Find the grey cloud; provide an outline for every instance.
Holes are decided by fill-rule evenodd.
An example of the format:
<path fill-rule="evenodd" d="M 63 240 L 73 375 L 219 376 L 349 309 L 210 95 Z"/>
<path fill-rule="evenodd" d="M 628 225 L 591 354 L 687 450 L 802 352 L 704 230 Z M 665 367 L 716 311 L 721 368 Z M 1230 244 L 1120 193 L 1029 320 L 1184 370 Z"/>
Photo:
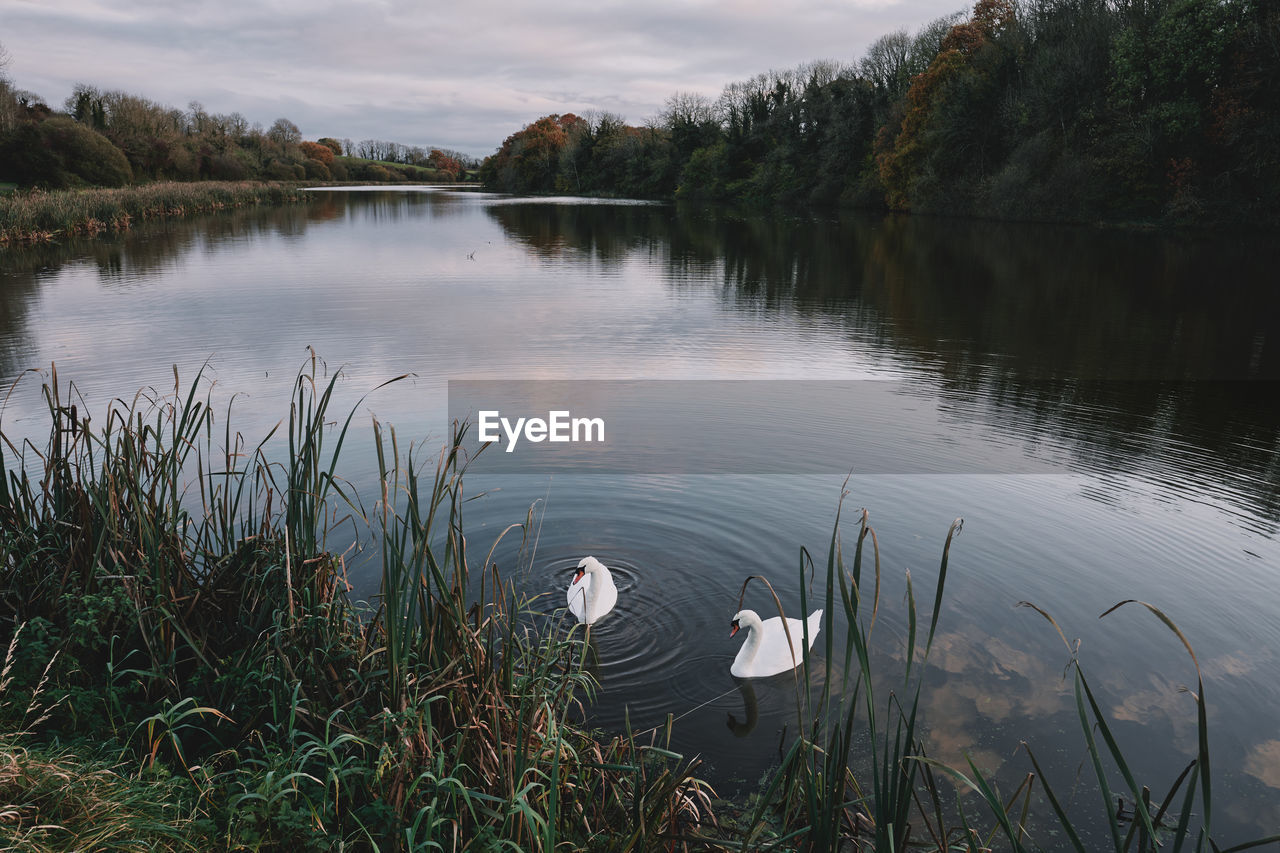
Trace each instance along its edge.
<path fill-rule="evenodd" d="M 509 3 L 492 0 L 443 5 L 390 0 L 364 2 L 207 0 L 37 3 L 0 0 L 0 39 L 14 56 L 9 71 L 15 83 L 59 105 L 77 81 L 123 90 L 179 107 L 195 99 L 214 112 L 238 111 L 265 125 L 283 115 L 297 122 L 306 136 L 378 137 L 408 144 L 443 146 L 481 155 L 491 152 L 506 136 L 545 113 L 609 110 L 637 124 L 659 112 L 666 97 L 676 91 L 696 91 L 714 99 L 727 83 L 821 58 L 852 62 L 876 37 L 901 27 L 912 29 L 965 6 L 949 0 L 780 0 L 770 3 L 739 0 L 620 2 Z"/>

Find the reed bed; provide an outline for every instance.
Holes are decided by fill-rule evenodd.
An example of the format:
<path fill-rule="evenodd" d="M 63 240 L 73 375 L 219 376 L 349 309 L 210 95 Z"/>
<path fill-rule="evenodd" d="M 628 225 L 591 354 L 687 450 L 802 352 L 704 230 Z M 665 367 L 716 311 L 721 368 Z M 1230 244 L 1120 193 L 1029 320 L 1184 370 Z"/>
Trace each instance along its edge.
<path fill-rule="evenodd" d="M 383 462 L 380 495 L 367 513 L 334 472 L 352 417 L 327 427 L 334 380 L 319 380 L 314 359 L 299 377 L 283 432 L 251 445 L 216 418 L 196 382 L 165 395 L 143 394 L 92 422 L 54 372 L 44 388 L 52 423 L 47 447 L 0 442 L 0 638 L 11 642 L 0 723 L 0 837 L 29 839 L 25 849 L 143 849 L 150 843 L 209 849 L 553 850 L 559 847 L 645 850 L 690 845 L 707 813 L 711 793 L 692 776 L 694 766 L 656 741 L 596 735 L 570 723 L 570 711 L 591 687 L 578 631 L 535 630 L 527 607 L 490 561 L 493 543 L 477 562 L 462 531 L 463 470 L 456 441 L 426 463 L 376 422 L 373 433 Z M 382 551 L 382 587 L 373 605 L 360 605 L 346 596 L 344 556 L 327 550 L 333 528 L 351 522 Z M 123 804 L 81 821 L 38 792 L 73 776 Z M 125 800 L 152 803 L 157 783 L 167 786 L 170 811 L 123 807 Z M 288 445 L 283 461 L 269 458 L 271 440 Z M 482 599 L 471 599 L 475 571 L 484 572 Z M 522 537 L 528 523 L 516 523 L 504 535 Z"/>
<path fill-rule="evenodd" d="M 194 183 L 163 182 L 127 187 L 18 192 L 0 195 L 0 245 L 52 241 L 66 235 L 89 235 L 127 230 L 136 222 L 184 216 L 226 209 L 267 204 L 275 205 L 305 201 L 307 197 L 302 183 L 263 182 L 209 182 Z"/>
<path fill-rule="evenodd" d="M 1015 851 L 1046 850 L 1144 852 L 1157 850 L 1234 853 L 1280 842 L 1280 833 L 1224 847 L 1214 842 L 1209 743 L 1204 685 L 1191 643 L 1166 614 L 1146 602 L 1122 601 L 1101 615 L 1105 617 L 1130 604 L 1150 612 L 1182 644 L 1194 668 L 1198 754 L 1173 781 L 1155 788 L 1137 777 L 1090 686 L 1078 655 L 1079 641 L 1070 642 L 1049 612 L 1029 602 L 1020 603 L 1045 619 L 1067 647 L 1085 761 L 1093 774 L 1080 787 L 1095 789 L 1095 809 L 1084 818 L 1068 815 L 1063 795 L 1049 784 L 1032 744 L 1021 742 L 1030 767 L 1012 791 L 1004 791 L 969 758 L 961 768 L 945 764 L 927 755 L 919 713 L 925 673 L 941 613 L 952 545 L 964 522 L 957 518 L 946 535 L 930 607 L 921 613 L 909 572 L 906 578 L 907 635 L 897 672 L 873 666 L 872 636 L 881 607 L 882 570 L 878 541 L 866 510 L 861 510 L 852 558 L 846 563 L 838 511 L 820 593 L 826 613 L 842 615 L 824 634 L 824 643 L 804 655 L 801 683 L 815 683 L 811 676 L 822 671 L 816 692 L 797 691 L 797 715 L 802 728 L 748 819 L 738 850 L 795 848 L 828 851 Z M 802 614 L 810 610 L 808 583 L 814 576 L 814 560 L 802 549 L 799 574 Z M 1105 847 L 1085 845 L 1082 820 L 1107 830 Z M 859 752 L 870 752 L 870 767 L 859 779 L 853 770 Z M 817 667 L 837 659 L 837 651 L 850 665 L 837 672 Z M 977 800 L 954 796 L 957 791 L 974 792 Z"/>

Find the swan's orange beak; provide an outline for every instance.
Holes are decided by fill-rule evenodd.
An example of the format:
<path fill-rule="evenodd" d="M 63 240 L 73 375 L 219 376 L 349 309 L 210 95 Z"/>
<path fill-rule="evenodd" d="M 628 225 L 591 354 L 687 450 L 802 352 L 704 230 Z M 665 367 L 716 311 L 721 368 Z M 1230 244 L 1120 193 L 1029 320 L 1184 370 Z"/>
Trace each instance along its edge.
<path fill-rule="evenodd" d="M 731 631 L 729 637 L 733 638 L 739 630 L 740 626 L 738 621 L 736 619 L 731 623 L 732 625 Z"/>
<path fill-rule="evenodd" d="M 573 579 L 572 584 L 576 584 L 584 577 L 585 573 L 585 569 L 580 568 L 577 569 Z"/>

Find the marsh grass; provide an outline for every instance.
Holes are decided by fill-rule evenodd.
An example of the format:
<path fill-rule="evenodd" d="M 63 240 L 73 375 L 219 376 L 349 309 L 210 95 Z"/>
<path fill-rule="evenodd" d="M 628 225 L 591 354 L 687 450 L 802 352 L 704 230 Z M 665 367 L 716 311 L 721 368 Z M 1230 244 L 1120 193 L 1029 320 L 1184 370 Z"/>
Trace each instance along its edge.
<path fill-rule="evenodd" d="M 209 840 L 198 825 L 195 790 L 167 774 L 138 772 L 111 756 L 91 755 L 63 746 L 34 743 L 33 733 L 46 723 L 62 700 L 46 694 L 57 653 L 45 665 L 33 690 L 18 697 L 10 690 L 22 626 L 13 632 L 0 674 L 0 836 L 5 850 L 50 851 L 76 846 L 82 849 L 121 850 L 190 850 Z"/>
<path fill-rule="evenodd" d="M 93 422 L 53 370 L 43 390 L 52 423 L 46 447 L 0 441 L 0 619 L 13 654 L 5 671 L 7 706 L 35 710 L 6 721 L 5 754 L 12 768 L 39 768 L 46 780 L 100 778 L 104 798 L 151 797 L 155 778 L 190 792 L 183 815 L 138 810 L 165 824 L 163 830 L 121 808 L 119 830 L 128 837 L 194 839 L 210 834 L 232 849 L 330 849 L 341 844 L 380 849 L 551 849 L 584 846 L 642 850 L 693 843 L 711 799 L 690 763 L 651 740 L 599 736 L 570 723 L 570 711 L 593 686 L 583 667 L 580 633 L 535 629 L 530 608 L 492 562 L 494 541 L 477 561 L 463 531 L 463 433 L 425 464 L 415 447 L 402 448 L 390 426 L 372 425 L 380 462 L 380 493 L 368 510 L 336 472 L 339 455 L 352 434 L 352 416 L 335 419 L 329 411 L 335 384 L 313 356 L 297 378 L 288 418 L 255 445 L 216 421 L 199 376 L 185 389 L 176 376 L 171 394 L 142 393 Z M 328 551 L 331 530 L 347 523 L 361 533 L 382 558 L 382 587 L 371 606 L 346 596 L 344 555 Z M 98 836 L 57 812 L 58 803 L 30 795 L 15 826 L 63 826 L 43 842 L 53 849 L 79 849 Z M 119 760 L 104 765 L 92 743 L 115 753 Z M 111 825 L 117 813 L 107 808 L 90 823 Z M 502 535 L 524 537 L 526 518 Z"/>
<path fill-rule="evenodd" d="M 69 235 L 90 235 L 128 230 L 135 222 L 179 217 L 201 213 L 256 205 L 295 203 L 307 200 L 303 184 L 271 182 L 226 182 L 210 181 L 201 183 L 162 182 L 128 187 L 18 192 L 0 194 L 0 245 L 47 242 Z"/>
<path fill-rule="evenodd" d="M 802 727 L 744 825 L 737 849 L 989 851 L 1091 850 L 1082 839 L 1084 828 L 1107 827 L 1108 848 L 1120 853 L 1165 850 L 1232 853 L 1280 842 L 1280 833 L 1222 848 L 1211 836 L 1213 809 L 1205 689 L 1190 641 L 1166 614 L 1146 602 L 1122 601 L 1104 613 L 1103 618 L 1132 603 L 1148 610 L 1183 644 L 1196 673 L 1197 755 L 1159 796 L 1138 778 L 1094 694 L 1077 655 L 1080 642 L 1071 643 L 1049 612 L 1024 601 L 1053 627 L 1068 649 L 1082 743 L 1096 792 L 1095 811 L 1069 815 L 1062 793 L 1051 788 L 1031 743 L 1022 743 L 1030 766 L 1012 790 L 1002 794 L 994 780 L 967 757 L 961 768 L 930 758 L 921 735 L 920 707 L 927 666 L 942 608 L 952 546 L 964 523 L 957 518 L 945 537 L 930 607 L 921 613 L 910 573 L 906 574 L 906 636 L 899 670 L 873 665 L 873 632 L 881 606 L 881 563 L 877 537 L 862 509 L 851 561 L 845 562 L 838 510 L 819 593 L 829 620 L 824 642 L 811 651 L 806 624 L 799 684 L 818 683 L 817 691 L 797 690 L 797 715 Z M 801 613 L 809 612 L 815 561 L 802 549 L 799 570 Z M 964 790 L 976 792 L 976 800 L 955 795 Z M 831 669 L 835 660 L 847 661 L 845 667 Z M 843 643 L 836 637 L 843 622 Z"/>
<path fill-rule="evenodd" d="M 835 850 L 847 846 L 869 850 L 900 850 L 923 842 L 912 834 L 912 822 L 920 826 L 922 790 L 937 790 L 927 765 L 915 760 L 923 756 L 923 745 L 918 734 L 920 698 L 925 667 L 937 626 L 952 540 L 963 524 L 959 519 L 951 527 L 944 548 L 927 633 L 918 649 L 918 623 L 913 584 L 907 575 L 908 629 L 904 669 L 883 696 L 884 676 L 872 667 L 872 637 L 880 606 L 881 570 L 878 542 L 863 510 L 851 564 L 846 565 L 842 549 L 839 511 L 833 528 L 820 595 L 829 624 L 819 648 L 825 661 L 846 660 L 840 670 L 824 669 L 810 643 L 807 624 L 803 626 L 805 655 L 798 669 L 799 683 L 810 684 L 818 674 L 818 691 L 797 691 L 797 715 L 802 727 L 758 805 L 740 849 L 752 849 L 758 833 L 772 832 L 771 846 L 789 842 L 806 849 Z M 814 562 L 807 550 L 800 551 L 800 612 L 809 613 Z M 871 753 L 871 771 L 860 779 L 854 775 L 855 744 Z M 927 824 L 925 834 L 938 849 L 948 849 L 945 833 Z M 844 627 L 843 642 L 837 645 L 837 614 Z"/>
<path fill-rule="evenodd" d="M 190 784 L 162 773 L 139 771 L 111 758 L 87 756 L 84 749 L 44 745 L 31 747 L 0 737 L 0 836 L 6 850 L 37 851 L 71 850 L 208 850 L 214 840 L 201 820 L 196 791 Z"/>

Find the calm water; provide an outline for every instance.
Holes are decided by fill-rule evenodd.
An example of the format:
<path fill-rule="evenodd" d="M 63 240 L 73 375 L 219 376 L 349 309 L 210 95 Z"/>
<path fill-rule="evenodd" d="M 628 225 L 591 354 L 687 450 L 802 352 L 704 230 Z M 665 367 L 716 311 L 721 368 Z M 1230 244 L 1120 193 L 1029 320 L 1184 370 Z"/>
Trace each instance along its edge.
<path fill-rule="evenodd" d="M 1060 639 L 1021 599 L 1043 605 L 1081 645 L 1081 660 L 1142 776 L 1162 792 L 1194 753 L 1194 704 L 1178 687 L 1194 684 L 1194 671 L 1175 638 L 1147 613 L 1128 609 L 1098 621 L 1111 604 L 1136 596 L 1164 608 L 1194 643 L 1205 674 L 1222 841 L 1280 828 L 1280 335 L 1277 251 L 1261 239 L 1105 233 L 1087 229 L 841 215 L 764 218 L 658 205 L 511 198 L 432 190 L 318 193 L 312 206 L 231 214 L 55 248 L 0 251 L 0 377 L 6 385 L 32 367 L 73 379 L 91 412 L 146 386 L 171 389 L 173 364 L 188 378 L 207 360 L 216 400 L 236 394 L 236 426 L 254 438 L 286 414 L 291 380 L 311 347 L 342 374 L 343 407 L 395 374 L 413 374 L 363 401 L 357 425 L 374 416 L 432 448 L 445 438 L 450 379 L 820 380 L 733 410 L 705 452 L 727 447 L 738 454 L 709 474 L 663 460 L 699 457 L 682 446 L 660 447 L 645 473 L 489 473 L 472 480 L 471 541 L 487 539 L 540 499 L 541 529 L 535 561 L 518 569 L 520 586 L 560 604 L 570 565 L 589 552 L 614 568 L 623 594 L 595 635 L 601 686 L 591 717 L 606 728 L 653 726 L 676 714 L 675 748 L 701 754 L 722 793 L 753 784 L 775 759 L 795 690 L 788 678 L 734 685 L 728 625 L 745 575 L 767 573 L 790 611 L 797 609 L 799 548 L 824 554 L 845 474 L 852 469 L 845 512 L 867 507 L 881 545 L 886 587 L 877 634 L 886 661 L 902 652 L 904 574 L 930 593 L 948 524 L 962 515 L 925 703 L 930 747 L 944 761 L 970 754 L 1011 789 L 1029 766 L 1016 745 L 1027 739 L 1065 791 L 1084 757 Z M 3 409 L 9 435 L 44 435 L 38 376 L 25 375 Z M 371 496 L 372 432 L 359 426 L 344 471 Z M 787 456 L 788 438 L 806 428 L 821 434 L 820 452 Z M 646 407 L 653 424 L 669 419 L 660 405 Z M 763 614 L 768 600 L 757 589 L 748 599 Z"/>

